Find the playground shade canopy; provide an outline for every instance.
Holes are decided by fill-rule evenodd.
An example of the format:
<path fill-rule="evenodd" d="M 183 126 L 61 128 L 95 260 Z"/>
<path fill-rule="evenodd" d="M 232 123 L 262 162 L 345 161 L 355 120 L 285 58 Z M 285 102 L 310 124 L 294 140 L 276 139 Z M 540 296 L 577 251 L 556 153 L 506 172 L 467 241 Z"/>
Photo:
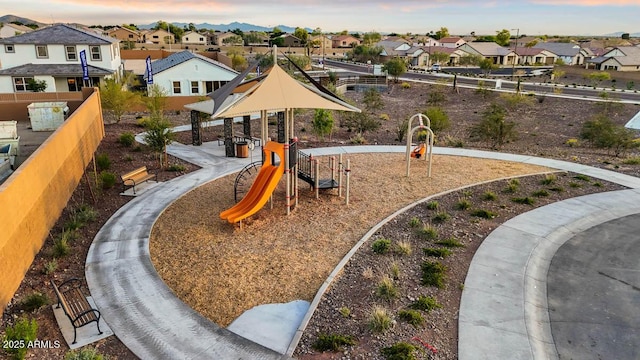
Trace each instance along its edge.
<path fill-rule="evenodd" d="M 270 112 L 282 111 L 288 109 L 298 109 L 302 108 L 313 109 L 321 109 L 360 112 L 359 109 L 341 100 L 323 93 L 317 89 L 303 84 L 294 79 L 277 65 L 272 67 L 265 77 L 230 104 L 220 106 L 217 111 L 213 114 L 212 118 L 230 118 L 257 113 L 264 110 Z"/>

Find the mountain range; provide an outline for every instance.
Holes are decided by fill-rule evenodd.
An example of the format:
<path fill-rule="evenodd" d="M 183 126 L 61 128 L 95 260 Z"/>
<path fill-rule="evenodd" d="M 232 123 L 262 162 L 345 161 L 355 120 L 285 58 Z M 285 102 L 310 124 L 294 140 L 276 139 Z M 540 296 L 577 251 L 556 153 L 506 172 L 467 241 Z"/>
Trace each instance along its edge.
<path fill-rule="evenodd" d="M 274 27 L 265 27 L 246 23 L 234 22 L 227 24 L 215 24 L 205 23 L 193 24 L 198 29 L 202 29 L 224 31 L 222 32 L 238 29 L 244 32 L 256 31 L 271 32 Z M 288 33 L 293 33 L 296 28 L 284 25 L 276 25 L 281 31 Z M 154 27 L 157 23 L 150 23 L 152 24 L 138 25 L 138 29 L 149 29 Z M 182 28 L 188 27 L 189 23 L 172 22 L 173 25 Z M 305 29 L 310 32 L 313 29 Z"/>
<path fill-rule="evenodd" d="M 225 31 L 238 29 L 244 32 L 255 31 L 261 31 L 268 32 L 272 31 L 274 27 L 269 27 L 237 22 L 233 22 L 226 24 L 215 24 L 205 23 L 193 24 L 198 29 L 203 29 Z M 46 24 L 26 18 L 13 15 L 5 15 L 0 17 L 0 23 L 20 22 L 26 25 L 29 24 L 35 24 L 41 27 L 48 25 Z M 293 33 L 296 28 L 284 25 L 277 25 L 277 27 L 284 32 L 289 33 Z M 621 37 L 624 32 L 621 31 L 608 34 L 598 35 L 605 37 Z M 149 29 L 154 27 L 156 23 L 137 25 L 139 29 Z M 188 27 L 189 23 L 177 22 L 172 22 L 173 25 L 182 28 Z M 631 37 L 640 37 L 640 32 L 629 33 Z M 313 29 L 306 28 L 310 33 Z M 96 24 L 84 24 L 89 26 Z M 119 24 L 111 24 L 114 25 L 121 25 Z"/>

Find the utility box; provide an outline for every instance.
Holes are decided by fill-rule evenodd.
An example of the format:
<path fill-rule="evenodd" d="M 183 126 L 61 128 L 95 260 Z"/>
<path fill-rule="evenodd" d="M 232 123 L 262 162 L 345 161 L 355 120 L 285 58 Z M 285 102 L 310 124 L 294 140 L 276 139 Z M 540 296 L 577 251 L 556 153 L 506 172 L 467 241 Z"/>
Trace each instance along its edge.
<path fill-rule="evenodd" d="M 11 163 L 11 166 L 13 166 L 15 162 L 15 157 L 19 155 L 19 150 L 20 136 L 18 136 L 17 127 L 17 122 L 12 120 L 13 121 L 0 121 L 0 159 L 8 157 Z"/>
<path fill-rule="evenodd" d="M 67 117 L 69 109 L 66 102 L 38 102 L 36 103 L 32 103 L 27 106 L 28 109 L 31 126 L 32 131 L 54 131 L 62 124 Z"/>

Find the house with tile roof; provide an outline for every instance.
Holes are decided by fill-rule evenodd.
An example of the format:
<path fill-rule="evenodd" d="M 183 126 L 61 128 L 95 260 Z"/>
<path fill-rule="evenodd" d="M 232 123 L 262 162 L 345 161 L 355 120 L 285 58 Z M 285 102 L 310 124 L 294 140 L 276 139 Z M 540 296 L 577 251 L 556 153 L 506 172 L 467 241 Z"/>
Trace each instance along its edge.
<path fill-rule="evenodd" d="M 20 25 L 9 23 L 4 24 L 0 23 L 0 38 L 4 38 L 11 37 L 25 33 L 27 33 L 33 31 L 33 29 L 23 25 Z"/>
<path fill-rule="evenodd" d="M 553 65 L 557 59 L 557 55 L 551 52 L 541 48 L 523 47 L 518 47 L 517 49 L 513 49 L 518 57 L 517 65 Z"/>
<path fill-rule="evenodd" d="M 143 39 L 145 43 L 162 44 L 175 44 L 175 36 L 170 32 L 163 29 L 158 29 L 156 30 L 149 30 L 143 33 Z"/>
<path fill-rule="evenodd" d="M 459 49 L 471 54 L 482 56 L 483 58 L 492 60 L 495 65 L 511 65 L 515 62 L 517 62 L 517 55 L 511 50 L 501 46 L 494 42 L 467 42 L 459 47 Z"/>
<path fill-rule="evenodd" d="M 153 84 L 158 86 L 164 90 L 169 96 L 204 96 L 216 90 L 237 76 L 239 74 L 231 68 L 219 62 L 198 54 L 187 51 L 180 51 L 172 54 L 165 58 L 151 62 Z M 149 81 L 149 73 L 143 76 L 144 81 Z"/>
<path fill-rule="evenodd" d="M 451 48 L 457 48 L 462 45 L 466 43 L 466 42 L 463 38 L 459 37 L 445 37 L 438 40 L 440 44 L 442 47 Z"/>
<path fill-rule="evenodd" d="M 332 48 L 351 48 L 360 45 L 361 41 L 353 36 L 349 35 L 336 35 L 331 37 L 332 44 Z"/>
<path fill-rule="evenodd" d="M 464 56 L 469 54 L 460 49 L 442 46 L 433 46 L 431 47 L 426 47 L 425 49 L 429 58 L 431 58 L 432 54 L 439 53 L 449 54 L 449 60 L 440 64 L 440 65 L 445 66 L 456 66 L 460 64 L 460 57 Z M 434 63 L 434 61 L 429 61 L 430 64 Z"/>
<path fill-rule="evenodd" d="M 143 42 L 144 37 L 140 31 L 133 30 L 125 27 L 116 26 L 111 28 L 104 32 L 105 35 L 115 38 L 123 42 L 130 42 L 139 43 Z"/>
<path fill-rule="evenodd" d="M 46 92 L 57 92 L 80 91 L 83 86 L 96 86 L 106 77 L 122 75 L 123 67 L 120 56 L 119 40 L 99 34 L 89 32 L 64 24 L 54 25 L 12 37 L 0 39 L 0 93 L 27 92 L 31 91 L 29 82 L 33 80 L 46 82 Z M 88 80 L 84 80 L 84 71 L 81 61 L 81 54 L 82 50 L 86 56 Z"/>
<path fill-rule="evenodd" d="M 598 70 L 634 71 L 640 71 L 640 47 L 636 46 L 619 46 L 621 47 L 616 47 L 610 50 L 601 56 L 588 60 L 589 63 L 595 64 Z"/>
<path fill-rule="evenodd" d="M 555 54 L 558 58 L 567 65 L 582 65 L 586 62 L 584 61 L 589 58 L 589 54 L 587 50 L 582 48 L 579 44 L 572 43 L 550 42 L 539 42 L 534 45 L 533 48 L 540 48 L 551 52 Z"/>

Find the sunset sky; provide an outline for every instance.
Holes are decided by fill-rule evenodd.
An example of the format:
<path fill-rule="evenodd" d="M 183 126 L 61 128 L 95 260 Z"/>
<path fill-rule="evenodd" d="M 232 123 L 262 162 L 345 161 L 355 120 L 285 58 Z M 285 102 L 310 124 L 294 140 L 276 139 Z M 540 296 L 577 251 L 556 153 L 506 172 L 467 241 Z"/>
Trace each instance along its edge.
<path fill-rule="evenodd" d="M 368 32 L 372 31 L 423 34 L 446 26 L 451 34 L 464 35 L 474 31 L 478 34 L 492 34 L 501 29 L 520 29 L 520 34 L 537 35 L 601 35 L 620 31 L 633 33 L 640 32 L 640 0 L 511 0 L 507 1 L 475 0 L 298 0 L 264 0 L 260 1 L 238 0 L 162 0 L 158 1 L 138 0 L 26 0 L 14 1 L 0 0 L 0 16 L 9 14 L 29 18 L 43 23 L 62 22 L 75 22 L 87 25 L 150 24 L 160 20 L 171 22 L 226 24 L 234 21 L 269 27 L 284 25 L 293 27 L 320 28 L 326 32 L 334 32 L 342 30 Z"/>

